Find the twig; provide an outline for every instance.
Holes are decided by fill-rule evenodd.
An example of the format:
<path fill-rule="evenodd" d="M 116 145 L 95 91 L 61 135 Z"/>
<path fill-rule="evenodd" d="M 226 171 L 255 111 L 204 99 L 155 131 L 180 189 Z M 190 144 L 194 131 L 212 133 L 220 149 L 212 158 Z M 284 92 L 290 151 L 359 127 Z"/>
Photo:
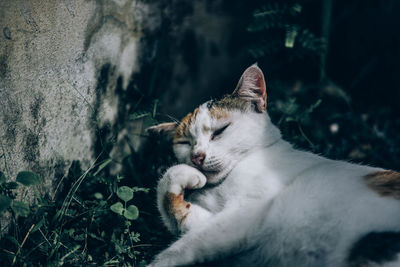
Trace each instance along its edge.
<path fill-rule="evenodd" d="M 15 255 L 15 253 L 5 249 L 2 249 L 3 251 L 10 254 Z"/>
<path fill-rule="evenodd" d="M 150 244 L 139 244 L 137 245 L 131 246 L 131 248 L 142 247 L 150 247 L 154 245 Z"/>
<path fill-rule="evenodd" d="M 312 148 L 313 149 L 315 149 L 315 146 L 311 141 L 306 135 L 302 129 L 301 125 L 300 124 L 299 122 L 298 124 L 298 128 L 303 137 L 309 144 Z"/>
<path fill-rule="evenodd" d="M 67 211 L 73 198 L 73 196 L 78 189 L 80 185 L 85 178 L 88 174 L 96 165 L 97 160 L 99 159 L 102 154 L 101 152 L 99 155 L 88 169 L 74 182 L 70 190 L 64 200 L 60 211 L 60 215 L 58 216 L 63 216 Z"/>
<path fill-rule="evenodd" d="M 25 236 L 22 242 L 20 247 L 18 248 L 17 252 L 14 257 L 13 259 L 12 266 L 15 264 L 17 256 L 18 256 L 21 250 L 21 249 L 24 245 L 30 233 L 35 226 L 35 224 L 32 224 L 32 225 Z"/>
<path fill-rule="evenodd" d="M 46 241 L 42 241 L 42 242 L 35 246 L 32 250 L 27 253 L 26 254 L 25 256 L 27 257 L 34 251 L 39 247 L 45 243 L 46 243 Z"/>
<path fill-rule="evenodd" d="M 40 228 L 38 229 L 41 234 L 43 237 L 51 247 L 51 244 L 44 234 Z"/>

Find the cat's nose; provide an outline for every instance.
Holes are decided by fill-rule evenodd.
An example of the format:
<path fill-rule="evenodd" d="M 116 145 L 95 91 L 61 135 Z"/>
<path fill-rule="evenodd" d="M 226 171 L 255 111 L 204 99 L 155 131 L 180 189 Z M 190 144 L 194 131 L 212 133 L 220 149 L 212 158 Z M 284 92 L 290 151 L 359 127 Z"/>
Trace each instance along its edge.
<path fill-rule="evenodd" d="M 191 160 L 195 165 L 199 167 L 203 165 L 204 161 L 206 156 L 204 152 L 200 152 L 200 153 L 193 154 L 191 158 Z"/>

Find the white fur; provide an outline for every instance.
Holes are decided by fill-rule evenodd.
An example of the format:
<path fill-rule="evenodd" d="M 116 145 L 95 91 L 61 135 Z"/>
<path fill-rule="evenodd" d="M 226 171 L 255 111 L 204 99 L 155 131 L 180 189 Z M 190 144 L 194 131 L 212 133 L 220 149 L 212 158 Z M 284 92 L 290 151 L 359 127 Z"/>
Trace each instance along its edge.
<path fill-rule="evenodd" d="M 172 193 L 176 195 L 182 194 L 185 188 L 189 188 L 193 189 L 202 188 L 206 183 L 206 178 L 200 171 L 185 164 L 181 164 L 169 168 L 160 181 L 157 188 L 157 203 L 164 223 L 171 232 L 176 234 L 180 231 L 187 231 L 197 223 L 208 218 L 211 214 L 195 204 L 191 203 L 190 212 L 183 224 L 179 225 L 181 229 L 177 229 L 178 225 L 174 218 L 170 216 L 164 205 L 165 197 L 166 193 Z"/>
<path fill-rule="evenodd" d="M 314 154 L 293 149 L 291 145 L 281 139 L 280 131 L 271 123 L 266 113 L 232 111 L 227 119 L 217 120 L 210 117 L 207 107 L 203 104 L 191 129 L 190 145 L 178 144 L 173 147 L 179 162 L 186 163 L 170 168 L 160 181 L 158 189 L 158 205 L 164 222 L 171 231 L 179 230 L 183 235 L 167 249 L 157 256 L 151 266 L 176 266 L 204 262 L 226 257 L 225 265 L 233 266 L 345 266 L 349 250 L 354 242 L 367 233 L 373 231 L 400 231 L 400 202 L 388 197 L 381 197 L 366 186 L 363 179 L 365 175 L 380 169 L 327 159 Z M 167 192 L 181 193 L 188 185 L 200 188 L 187 199 L 192 205 L 189 218 L 180 229 L 175 229 L 170 217 L 164 209 L 161 200 Z M 194 150 L 205 152 L 204 175 L 191 166 L 190 153 Z M 217 139 L 210 140 L 211 133 L 227 123 L 232 123 Z M 205 183 L 205 179 L 214 186 L 202 188 Z M 215 170 L 219 173 L 206 172 Z"/>

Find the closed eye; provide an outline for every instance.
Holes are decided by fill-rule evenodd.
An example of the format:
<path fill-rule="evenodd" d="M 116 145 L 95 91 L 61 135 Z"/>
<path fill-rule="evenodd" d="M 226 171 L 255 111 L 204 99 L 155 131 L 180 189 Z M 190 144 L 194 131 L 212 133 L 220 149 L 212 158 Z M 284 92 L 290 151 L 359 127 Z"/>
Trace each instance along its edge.
<path fill-rule="evenodd" d="M 228 123 L 228 124 L 217 130 L 213 132 L 213 134 L 211 136 L 211 140 L 213 140 L 218 136 L 222 134 L 230 125 L 232 123 Z"/>
<path fill-rule="evenodd" d="M 189 145 L 190 145 L 190 142 L 187 140 L 182 140 L 174 142 L 174 144 Z"/>

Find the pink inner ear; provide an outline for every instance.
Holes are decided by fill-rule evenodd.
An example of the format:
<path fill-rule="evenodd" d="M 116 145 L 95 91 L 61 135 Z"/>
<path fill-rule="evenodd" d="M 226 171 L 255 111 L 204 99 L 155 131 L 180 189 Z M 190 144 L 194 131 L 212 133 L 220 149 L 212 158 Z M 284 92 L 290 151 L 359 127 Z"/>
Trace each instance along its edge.
<path fill-rule="evenodd" d="M 233 92 L 238 96 L 246 99 L 250 99 L 252 102 L 256 104 L 256 108 L 258 112 L 263 112 L 266 107 L 266 96 L 267 98 L 266 90 L 266 86 L 264 76 L 261 70 L 258 66 L 254 64 L 245 70 L 239 82 L 238 88 Z"/>
<path fill-rule="evenodd" d="M 261 96 L 264 101 L 264 109 L 266 105 L 266 86 L 264 77 L 262 72 L 257 66 L 258 71 L 254 74 L 256 78 L 256 87 L 258 88 L 255 88 L 256 93 Z"/>

